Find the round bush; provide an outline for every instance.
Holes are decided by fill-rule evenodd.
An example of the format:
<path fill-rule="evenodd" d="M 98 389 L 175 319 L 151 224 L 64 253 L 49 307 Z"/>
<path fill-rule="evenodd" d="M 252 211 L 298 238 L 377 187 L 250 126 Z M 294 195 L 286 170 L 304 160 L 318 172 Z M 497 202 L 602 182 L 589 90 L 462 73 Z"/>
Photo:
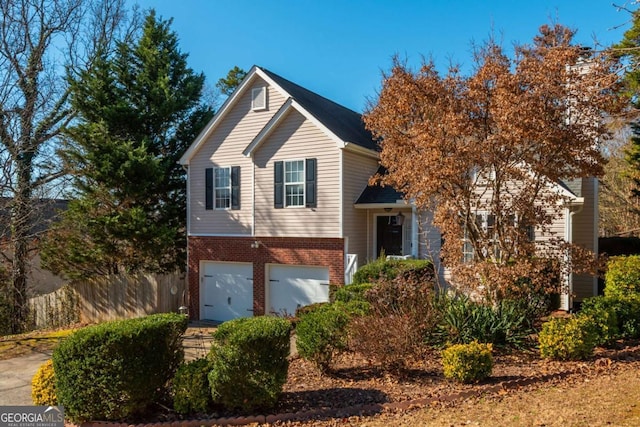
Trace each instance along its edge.
<path fill-rule="evenodd" d="M 492 348 L 492 344 L 482 344 L 475 341 L 468 344 L 457 344 L 449 347 L 442 352 L 442 360 L 444 377 L 465 383 L 480 381 L 490 376 L 493 368 Z"/>
<path fill-rule="evenodd" d="M 210 357 L 212 361 L 212 369 L 208 376 L 213 402 L 232 410 L 251 411 L 261 409 L 270 409 L 275 405 L 287 379 L 291 324 L 288 320 L 275 317 L 260 316 L 256 317 L 238 319 L 223 323 L 215 332 Z"/>
<path fill-rule="evenodd" d="M 42 364 L 37 371 L 32 380 L 32 392 L 31 392 L 33 403 L 40 406 L 53 406 L 57 405 L 57 400 L 55 388 L 55 376 L 54 372 L 53 361 L 50 359 Z"/>
<path fill-rule="evenodd" d="M 603 297 L 605 296 L 599 296 L 588 298 L 584 300 L 581 306 L 580 315 L 585 316 L 589 316 L 592 320 L 594 324 L 594 331 L 596 335 L 596 345 L 604 345 L 609 343 L 620 337 L 620 331 L 616 309 L 618 299 Z"/>
<path fill-rule="evenodd" d="M 589 316 L 575 316 L 571 318 L 554 318 L 543 324 L 542 329 L 538 336 L 541 357 L 558 360 L 584 360 L 592 354 L 597 342 L 597 336 L 593 319 Z"/>
<path fill-rule="evenodd" d="M 143 413 L 166 392 L 170 380 L 183 360 L 184 353 L 182 340 L 188 321 L 185 315 L 173 314 L 157 314 L 139 318 L 108 322 L 80 329 L 61 342 L 53 353 L 53 361 L 56 377 L 56 391 L 59 404 L 65 407 L 65 415 L 75 422 L 94 420 L 121 420 Z"/>
<path fill-rule="evenodd" d="M 323 372 L 329 371 L 331 362 L 335 354 L 345 349 L 347 345 L 347 327 L 349 323 L 349 316 L 343 310 L 333 305 L 320 306 L 315 310 L 308 312 L 302 316 L 296 326 L 296 344 L 297 350 L 300 356 L 312 362 Z"/>
<path fill-rule="evenodd" d="M 205 358 L 201 358 L 181 365 L 178 369 L 172 383 L 172 388 L 174 399 L 174 409 L 181 414 L 188 414 L 207 413 L 211 408 L 213 403 L 208 379 L 208 375 L 212 368 L 211 362 Z"/>
<path fill-rule="evenodd" d="M 605 275 L 605 287 L 604 292 L 606 297 L 624 297 L 633 294 L 640 294 L 640 255 L 632 255 L 630 256 L 621 256 L 611 258 L 607 265 L 607 271 Z"/>

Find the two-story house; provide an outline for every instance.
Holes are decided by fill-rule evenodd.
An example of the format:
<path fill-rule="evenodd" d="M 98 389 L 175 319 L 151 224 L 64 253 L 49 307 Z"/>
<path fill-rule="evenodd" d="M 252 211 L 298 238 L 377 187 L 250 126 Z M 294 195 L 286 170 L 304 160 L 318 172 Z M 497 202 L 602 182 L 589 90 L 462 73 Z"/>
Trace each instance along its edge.
<path fill-rule="evenodd" d="M 188 258 L 189 310 L 191 318 L 224 321 L 234 318 L 268 313 L 291 314 L 300 306 L 328 300 L 329 284 L 348 284 L 354 269 L 381 254 L 431 258 L 438 265 L 441 236 L 431 224 L 429 213 L 419 212 L 390 187 L 368 186 L 369 178 L 379 170 L 378 147 L 363 124 L 361 115 L 293 83 L 263 68 L 254 66 L 179 161 L 188 169 Z M 596 248 L 595 225 L 591 226 L 596 206 L 595 180 L 584 180 L 570 189 L 562 185 L 562 191 L 570 191 L 575 200 L 559 226 L 564 237 L 581 236 L 589 249 Z M 572 291 L 578 289 L 585 295 L 591 295 L 596 286 L 595 280 L 584 278 L 585 284 L 578 286 L 574 278 Z"/>

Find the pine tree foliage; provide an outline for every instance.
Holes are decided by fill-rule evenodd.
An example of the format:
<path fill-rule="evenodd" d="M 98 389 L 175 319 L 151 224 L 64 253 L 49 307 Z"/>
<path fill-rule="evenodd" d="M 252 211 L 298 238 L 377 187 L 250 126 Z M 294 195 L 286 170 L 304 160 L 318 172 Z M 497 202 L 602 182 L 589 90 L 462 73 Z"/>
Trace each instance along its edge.
<path fill-rule="evenodd" d="M 176 34 L 170 29 L 171 21 L 160 20 L 152 10 L 146 17 L 140 36 L 135 43 L 120 43 L 115 53 L 103 55 L 92 69 L 72 81 L 72 105 L 79 112 L 80 122 L 67 131 L 68 140 L 62 155 L 74 175 L 76 195 L 62 221 L 51 234 L 42 256 L 45 264 L 54 271 L 73 277 L 141 271 L 164 272 L 184 267 L 186 258 L 186 193 L 185 172 L 177 161 L 212 115 L 211 109 L 201 103 L 204 75 L 195 73 L 187 64 L 187 54 L 180 52 Z"/>

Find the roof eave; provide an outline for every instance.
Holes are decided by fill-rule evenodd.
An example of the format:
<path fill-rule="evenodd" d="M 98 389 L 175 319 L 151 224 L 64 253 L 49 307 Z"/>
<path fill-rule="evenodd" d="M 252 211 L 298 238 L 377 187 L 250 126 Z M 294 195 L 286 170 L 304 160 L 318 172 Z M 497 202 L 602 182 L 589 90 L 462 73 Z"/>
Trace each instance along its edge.
<path fill-rule="evenodd" d="M 351 142 L 345 142 L 338 148 L 342 148 L 348 151 L 367 156 L 374 159 L 379 160 L 380 158 L 380 153 L 377 151 L 369 149 L 355 143 Z"/>

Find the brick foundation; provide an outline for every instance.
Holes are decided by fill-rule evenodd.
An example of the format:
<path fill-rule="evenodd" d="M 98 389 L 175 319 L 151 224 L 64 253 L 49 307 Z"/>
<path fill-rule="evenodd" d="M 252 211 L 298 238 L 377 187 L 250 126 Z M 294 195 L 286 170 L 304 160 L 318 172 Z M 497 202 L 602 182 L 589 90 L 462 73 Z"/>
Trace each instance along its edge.
<path fill-rule="evenodd" d="M 339 238 L 293 238 L 271 237 L 197 237 L 191 236 L 188 240 L 189 261 L 188 270 L 189 296 L 189 313 L 192 320 L 199 320 L 200 261 L 247 262 L 253 263 L 253 285 L 254 315 L 262 315 L 265 311 L 266 291 L 265 264 L 279 264 L 321 266 L 329 268 L 330 284 L 344 284 L 344 240 Z M 253 248 L 252 244 L 257 240 L 261 243 L 258 248 Z"/>

